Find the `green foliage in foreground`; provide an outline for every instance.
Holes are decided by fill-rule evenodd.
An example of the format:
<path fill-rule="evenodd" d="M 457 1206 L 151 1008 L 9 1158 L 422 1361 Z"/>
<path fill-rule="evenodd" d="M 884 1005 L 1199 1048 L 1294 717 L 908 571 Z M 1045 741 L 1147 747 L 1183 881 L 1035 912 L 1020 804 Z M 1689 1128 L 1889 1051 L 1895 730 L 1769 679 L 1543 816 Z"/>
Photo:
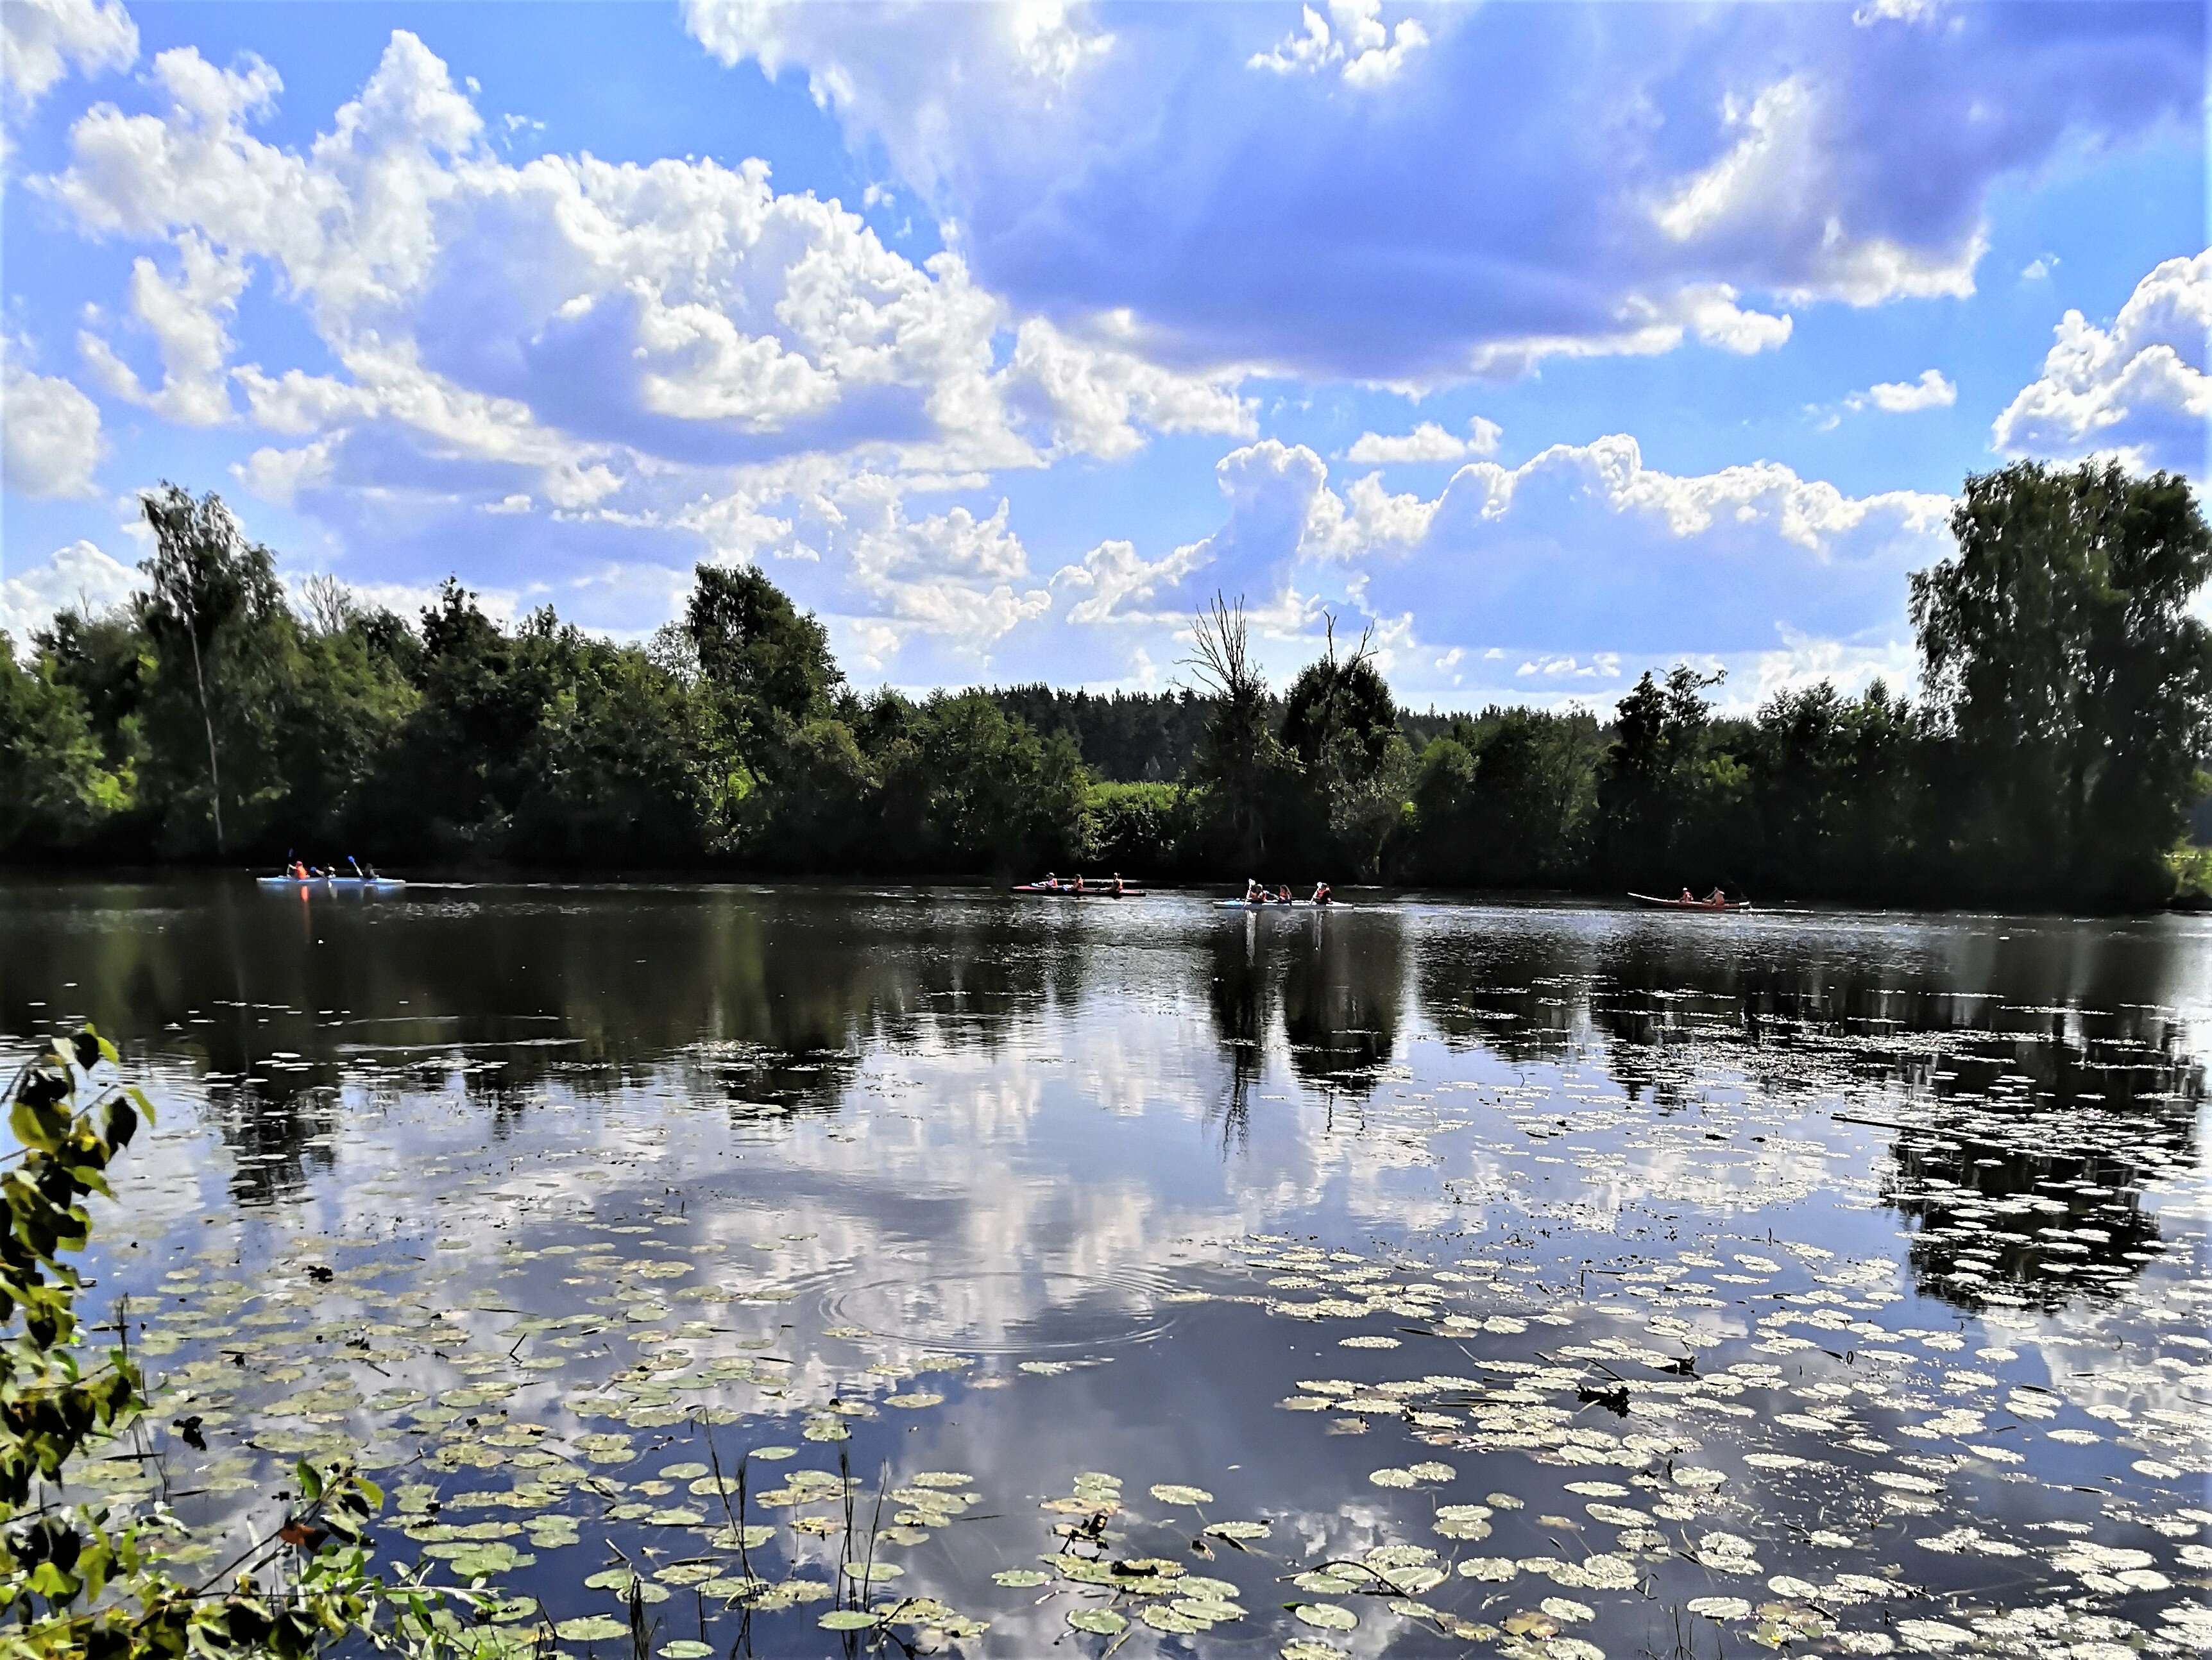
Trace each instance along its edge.
<path fill-rule="evenodd" d="M 1081 868 L 1149 879 L 1384 880 L 1465 886 L 1705 889 L 1906 902 L 2154 903 L 2176 892 L 2173 862 L 2212 739 L 2212 638 L 2190 610 L 2212 568 L 2212 536 L 2185 481 L 2022 464 L 1967 481 L 1951 524 L 1959 552 L 1911 579 L 1924 694 L 1911 702 L 1878 681 L 1856 697 L 1826 681 L 1775 692 L 1747 719 L 1715 708 L 1716 675 L 1647 672 L 1612 710 L 1516 708 L 1414 718 L 1400 708 L 1365 645 L 1327 650 L 1275 694 L 1248 648 L 1242 607 L 1220 599 L 1197 619 L 1190 690 L 1103 698 L 1030 687 L 910 698 L 848 687 L 821 627 L 757 571 L 702 566 L 684 616 L 640 647 L 594 639 L 544 609 L 503 627 L 454 581 L 415 620 L 365 606 L 326 578 L 289 605 L 268 550 L 248 543 L 220 501 L 166 487 L 145 502 L 155 544 L 146 593 L 106 617 L 65 613 L 0 662 L 0 858 L 94 860 L 363 855 L 388 866 L 709 866 L 793 873 L 1001 875 Z"/>
<path fill-rule="evenodd" d="M 505 1633 L 470 1631 L 453 1609 L 473 1614 L 493 1600 L 480 1590 L 433 1589 L 405 1575 L 388 1584 L 371 1571 L 365 1529 L 383 1501 L 376 1485 L 349 1470 L 297 1465 L 298 1500 L 283 1525 L 204 1584 L 186 1584 L 163 1567 L 161 1546 L 182 1531 L 160 1508 L 143 1517 L 66 1500 L 71 1469 L 135 1436 L 128 1456 L 158 1456 L 145 1438 L 143 1377 L 125 1347 L 88 1364 L 75 1306 L 83 1282 L 65 1258 L 85 1249 L 92 1229 L 84 1201 L 94 1194 L 112 1199 L 107 1168 L 153 1112 L 140 1091 L 113 1080 L 114 1049 L 88 1026 L 73 1039 L 60 1039 L 20 1070 L 9 1091 L 10 1127 L 21 1160 L 0 1179 L 7 1227 L 0 1236 L 0 1659 L 173 1660 L 178 1657 L 307 1657 L 327 1641 L 353 1634 L 408 1656 L 489 1655 L 515 1645 Z"/>

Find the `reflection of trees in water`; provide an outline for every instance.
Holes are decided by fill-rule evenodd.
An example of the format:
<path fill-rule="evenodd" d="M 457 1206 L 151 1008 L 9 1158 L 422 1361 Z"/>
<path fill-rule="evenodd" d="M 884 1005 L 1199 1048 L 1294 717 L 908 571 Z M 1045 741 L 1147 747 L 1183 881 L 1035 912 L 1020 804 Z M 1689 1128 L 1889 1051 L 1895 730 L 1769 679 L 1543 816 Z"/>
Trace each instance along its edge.
<path fill-rule="evenodd" d="M 228 1189 L 233 1201 L 243 1207 L 265 1207 L 305 1190 L 310 1174 L 328 1174 L 336 1165 L 331 1139 L 338 1125 L 338 1101 L 333 1091 L 283 1080 L 253 1079 L 210 1091 L 207 1116 L 230 1155 L 233 1172 Z"/>
<path fill-rule="evenodd" d="M 184 1049 L 206 1073 L 258 1079 L 251 1090 L 223 1091 L 216 1115 L 240 1158 L 241 1195 L 266 1196 L 290 1185 L 322 1109 L 302 1107 L 309 1091 L 382 1077 L 420 1089 L 450 1088 L 457 1071 L 467 1098 L 489 1109 L 493 1134 L 552 1085 L 569 1098 L 599 1098 L 671 1074 L 750 1112 L 834 1110 L 861 1054 L 875 1044 L 995 1047 L 1013 1018 L 1079 991 L 1080 953 L 1008 909 L 807 890 L 509 891 L 480 904 L 465 891 L 423 890 L 408 900 L 250 893 L 228 882 L 184 879 L 149 887 L 94 885 L 41 891 L 42 910 L 0 911 L 0 942 L 11 970 L 0 986 L 0 1023 L 17 1033 L 35 1031 L 51 1016 L 88 1014 L 109 1035 Z M 267 1073 L 264 1064 L 276 1050 L 301 1055 L 307 1072 Z M 43 1005 L 71 982 L 70 1008 Z"/>
<path fill-rule="evenodd" d="M 2144 1025 L 2142 1032 L 2070 1042 L 2061 1033 L 2038 1043 L 1991 1038 L 1948 1055 L 1929 1079 L 1937 1094 L 1925 1128 L 1900 1133 L 1892 1146 L 1896 1167 L 1884 1196 L 1917 1225 L 1909 1256 L 1923 1292 L 1971 1305 L 2004 1298 L 2052 1307 L 2074 1292 L 2116 1290 L 2164 1250 L 2157 1218 L 2141 1208 L 2142 1185 L 2196 1160 L 2196 1116 L 2203 1095 L 2203 1068 L 2180 1048 L 2179 1033 L 2155 1015 L 2134 1020 L 2106 1015 L 2106 1023 Z"/>
<path fill-rule="evenodd" d="M 1224 1146 L 1245 1140 L 1250 1090 L 1263 1071 L 1267 1049 L 1277 1017 L 1293 1072 L 1306 1085 L 1363 1097 L 1373 1091 L 1382 1068 L 1394 1058 L 1402 1015 L 1404 956 L 1402 921 L 1390 913 L 1229 914 L 1207 939 L 1206 1000 L 1214 1031 L 1231 1067 L 1227 1094 L 1212 1113 L 1220 1122 Z"/>
<path fill-rule="evenodd" d="M 1381 1069 L 1393 1059 L 1402 1012 L 1404 973 L 1402 921 L 1389 912 L 1314 916 L 1311 928 L 1286 944 L 1287 958 L 1281 985 L 1282 1022 L 1293 1069 L 1305 1083 L 1364 1097 L 1374 1090 Z"/>
<path fill-rule="evenodd" d="M 1920 1223 L 1910 1256 L 1924 1292 L 1972 1304 L 1996 1294 L 2054 1304 L 2077 1288 L 2115 1285 L 2160 1250 L 2157 1221 L 2140 1207 L 2140 1185 L 2168 1166 L 2192 1159 L 2203 1077 L 2178 1025 L 2151 1004 L 2174 980 L 2173 946 L 2153 936 L 2136 939 L 2136 956 L 2123 958 L 2094 927 L 2036 939 L 2008 961 L 1990 960 L 2007 942 L 1988 939 L 1973 962 L 1919 962 L 1800 936 L 1773 941 L 1764 956 L 1732 935 L 1703 938 L 1680 927 L 1603 936 L 1559 927 L 1479 939 L 1450 935 L 1424 948 L 1414 978 L 1425 1013 L 1449 1041 L 1520 1064 L 1595 1058 L 1631 1098 L 1649 1098 L 1662 1110 L 1702 1101 L 1715 1069 L 1741 1075 L 1755 1098 L 1802 1107 L 1824 1105 L 1882 1121 L 1926 1120 L 1938 1129 L 1899 1135 L 1888 1201 Z"/>
<path fill-rule="evenodd" d="M 1208 1109 L 1210 1117 L 1218 1116 L 1224 1149 L 1232 1144 L 1241 1147 L 1248 1141 L 1250 1089 L 1262 1070 L 1277 964 L 1273 953 L 1261 953 L 1257 918 L 1243 917 L 1243 926 L 1224 925 L 1211 935 L 1205 966 L 1210 970 L 1206 999 L 1213 1029 L 1230 1066 L 1230 1086 L 1222 1102 Z"/>

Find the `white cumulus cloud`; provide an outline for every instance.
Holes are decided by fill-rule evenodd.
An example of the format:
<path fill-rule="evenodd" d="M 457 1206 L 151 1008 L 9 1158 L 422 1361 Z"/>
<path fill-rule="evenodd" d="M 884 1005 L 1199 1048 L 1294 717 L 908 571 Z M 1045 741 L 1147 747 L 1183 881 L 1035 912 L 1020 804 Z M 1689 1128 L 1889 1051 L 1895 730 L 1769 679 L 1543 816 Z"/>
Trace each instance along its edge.
<path fill-rule="evenodd" d="M 2212 374 L 2208 374 L 2208 334 L 2212 334 L 2212 248 L 2194 256 L 2166 260 L 2142 278 L 2108 330 L 2097 327 L 2075 309 L 2064 313 L 2039 378 L 2021 390 L 1993 423 L 1993 441 L 2005 453 L 2072 459 L 2099 452 L 2118 453 L 2142 465 L 2207 476 L 2207 421 L 2212 419 Z"/>
<path fill-rule="evenodd" d="M 137 28 L 120 0 L 9 0 L 0 7 L 0 75 L 15 110 L 26 109 L 71 70 L 85 75 L 128 69 L 137 58 L 139 40 Z"/>
<path fill-rule="evenodd" d="M 0 582 L 0 629 L 15 642 L 19 653 L 33 631 L 49 627 L 56 612 L 80 607 L 96 614 L 122 601 L 138 585 L 139 573 L 112 557 L 89 540 L 80 539 L 56 551 L 47 561 Z"/>
<path fill-rule="evenodd" d="M 646 165 L 550 153 L 519 163 L 491 143 L 471 90 L 416 35 L 396 30 L 359 91 L 306 143 L 277 144 L 260 131 L 284 91 L 276 70 L 248 54 L 222 68 L 179 46 L 154 59 L 149 111 L 96 104 L 70 126 L 66 166 L 34 185 L 89 236 L 155 245 L 135 264 L 121 319 L 94 314 L 79 344 L 106 390 L 182 424 L 246 421 L 288 441 L 256 449 L 232 470 L 247 490 L 368 535 L 396 523 L 417 537 L 507 535 L 530 502 L 545 547 L 589 526 L 691 534 L 714 556 L 832 559 L 858 613 L 980 648 L 1042 605 L 1045 591 L 1012 565 L 988 580 L 953 555 L 970 540 L 1020 547 L 1000 515 L 963 525 L 963 508 L 909 520 L 894 501 L 902 492 L 975 489 L 1000 469 L 1042 467 L 1066 456 L 1124 457 L 1159 433 L 1255 434 L 1255 406 L 1237 392 L 1246 368 L 1163 367 L 1121 319 L 1023 316 L 975 282 L 959 252 L 909 260 L 836 201 L 775 189 L 766 163 L 664 159 Z M 1015 100 L 1059 97 L 1111 43 L 1074 9 L 1045 6 L 980 20 L 969 44 L 1008 71 Z M 258 360 L 234 338 L 238 308 L 257 283 L 302 313 L 325 350 L 314 367 Z M 779 31 L 816 31 L 815 9 L 767 7 L 701 27 L 744 28 L 765 68 L 783 63 Z M 910 21 L 923 33 L 951 21 L 950 9 L 922 7 Z M 900 560 L 914 549 L 942 556 L 933 573 L 908 573 Z M 834 75 L 817 66 L 823 99 L 838 103 Z"/>
<path fill-rule="evenodd" d="M 0 340 L 0 433 L 4 433 L 4 447 L 0 449 L 0 483 L 9 491 L 29 497 L 89 497 L 98 494 L 94 472 L 106 453 L 99 409 L 93 400 L 65 378 L 37 375 L 19 361 L 21 348 Z"/>
<path fill-rule="evenodd" d="M 1412 57 L 1430 43 L 1428 34 L 1418 19 L 1404 18 L 1391 29 L 1380 20 L 1380 0 L 1328 0 L 1327 18 L 1309 4 L 1303 8 L 1302 26 L 1268 51 L 1252 55 L 1247 66 L 1281 74 L 1311 73 L 1338 66 L 1346 83 L 1362 88 L 1379 86 L 1395 78 Z"/>
<path fill-rule="evenodd" d="M 1915 381 L 1875 383 L 1863 392 L 1851 394 L 1844 402 L 1852 410 L 1862 410 L 1869 406 L 1887 413 L 1908 413 L 1932 408 L 1951 407 L 1957 400 L 1957 386 L 1936 368 L 1929 368 Z"/>
<path fill-rule="evenodd" d="M 1187 617 L 1215 590 L 1250 596 L 1254 617 L 1282 635 L 1303 633 L 1323 606 L 1382 625 L 1414 617 L 1426 655 L 1407 648 L 1408 663 L 1437 663 L 1443 653 L 1504 638 L 1510 644 L 1506 684 L 1600 682 L 1632 658 L 1693 650 L 1747 664 L 1775 649 L 1778 629 L 1859 647 L 1904 636 L 1905 574 L 1945 554 L 1950 498 L 1907 490 L 1855 496 L 1771 461 L 1685 476 L 1647 466 L 1634 437 L 1616 434 L 1584 445 L 1556 445 L 1515 468 L 1482 459 L 1463 464 L 1436 497 L 1386 492 L 1371 472 L 1339 488 L 1313 450 L 1267 439 L 1229 453 L 1216 467 L 1227 517 L 1212 534 L 1154 557 L 1122 541 L 1106 542 L 1054 580 L 1074 598 L 1071 622 L 1165 624 Z"/>
<path fill-rule="evenodd" d="M 1410 435 L 1386 435 L 1367 431 L 1347 449 L 1345 459 L 1356 465 L 1384 465 L 1463 459 L 1470 456 L 1486 456 L 1496 453 L 1503 430 L 1495 423 L 1478 416 L 1469 422 L 1469 435 L 1463 439 L 1432 422 L 1419 423 Z"/>
<path fill-rule="evenodd" d="M 163 277 L 151 258 L 135 259 L 130 292 L 133 316 L 156 343 L 163 366 L 163 382 L 150 392 L 103 337 L 87 330 L 78 339 L 88 368 L 113 396 L 150 409 L 182 425 L 207 426 L 226 423 L 234 415 L 227 385 L 227 361 L 234 345 L 227 327 L 248 278 L 243 256 L 219 252 L 195 231 L 177 237 L 178 271 L 174 278 Z"/>

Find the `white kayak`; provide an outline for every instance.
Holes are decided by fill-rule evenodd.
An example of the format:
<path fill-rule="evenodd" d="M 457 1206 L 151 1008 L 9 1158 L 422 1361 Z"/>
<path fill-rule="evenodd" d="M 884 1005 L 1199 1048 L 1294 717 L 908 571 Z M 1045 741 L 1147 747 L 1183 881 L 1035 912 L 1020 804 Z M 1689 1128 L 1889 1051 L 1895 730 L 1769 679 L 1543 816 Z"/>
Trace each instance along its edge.
<path fill-rule="evenodd" d="M 1251 901 L 1238 899 L 1225 899 L 1216 902 L 1217 908 L 1254 911 L 1315 909 L 1335 909 L 1340 902 L 1332 902 L 1318 906 L 1310 900 L 1282 901 L 1279 900 Z"/>

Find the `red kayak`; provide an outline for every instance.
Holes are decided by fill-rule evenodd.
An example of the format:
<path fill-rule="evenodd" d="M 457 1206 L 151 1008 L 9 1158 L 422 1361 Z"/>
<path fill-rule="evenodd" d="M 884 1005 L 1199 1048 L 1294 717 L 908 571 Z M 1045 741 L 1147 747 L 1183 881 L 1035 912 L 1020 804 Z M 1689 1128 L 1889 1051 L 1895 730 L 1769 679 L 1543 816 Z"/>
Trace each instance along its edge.
<path fill-rule="evenodd" d="M 1087 885 L 1080 888 L 1066 884 L 1048 886 L 1043 884 L 1032 883 L 1016 885 L 1010 891 L 1016 895 L 1048 898 L 1115 898 L 1147 897 L 1145 890 L 1124 885 L 1119 891 L 1110 885 Z"/>
<path fill-rule="evenodd" d="M 1631 891 L 1627 897 L 1650 907 L 1704 912 L 1744 911 L 1753 909 L 1749 901 L 1731 901 L 1718 904 L 1695 899 L 1667 898 Z"/>

